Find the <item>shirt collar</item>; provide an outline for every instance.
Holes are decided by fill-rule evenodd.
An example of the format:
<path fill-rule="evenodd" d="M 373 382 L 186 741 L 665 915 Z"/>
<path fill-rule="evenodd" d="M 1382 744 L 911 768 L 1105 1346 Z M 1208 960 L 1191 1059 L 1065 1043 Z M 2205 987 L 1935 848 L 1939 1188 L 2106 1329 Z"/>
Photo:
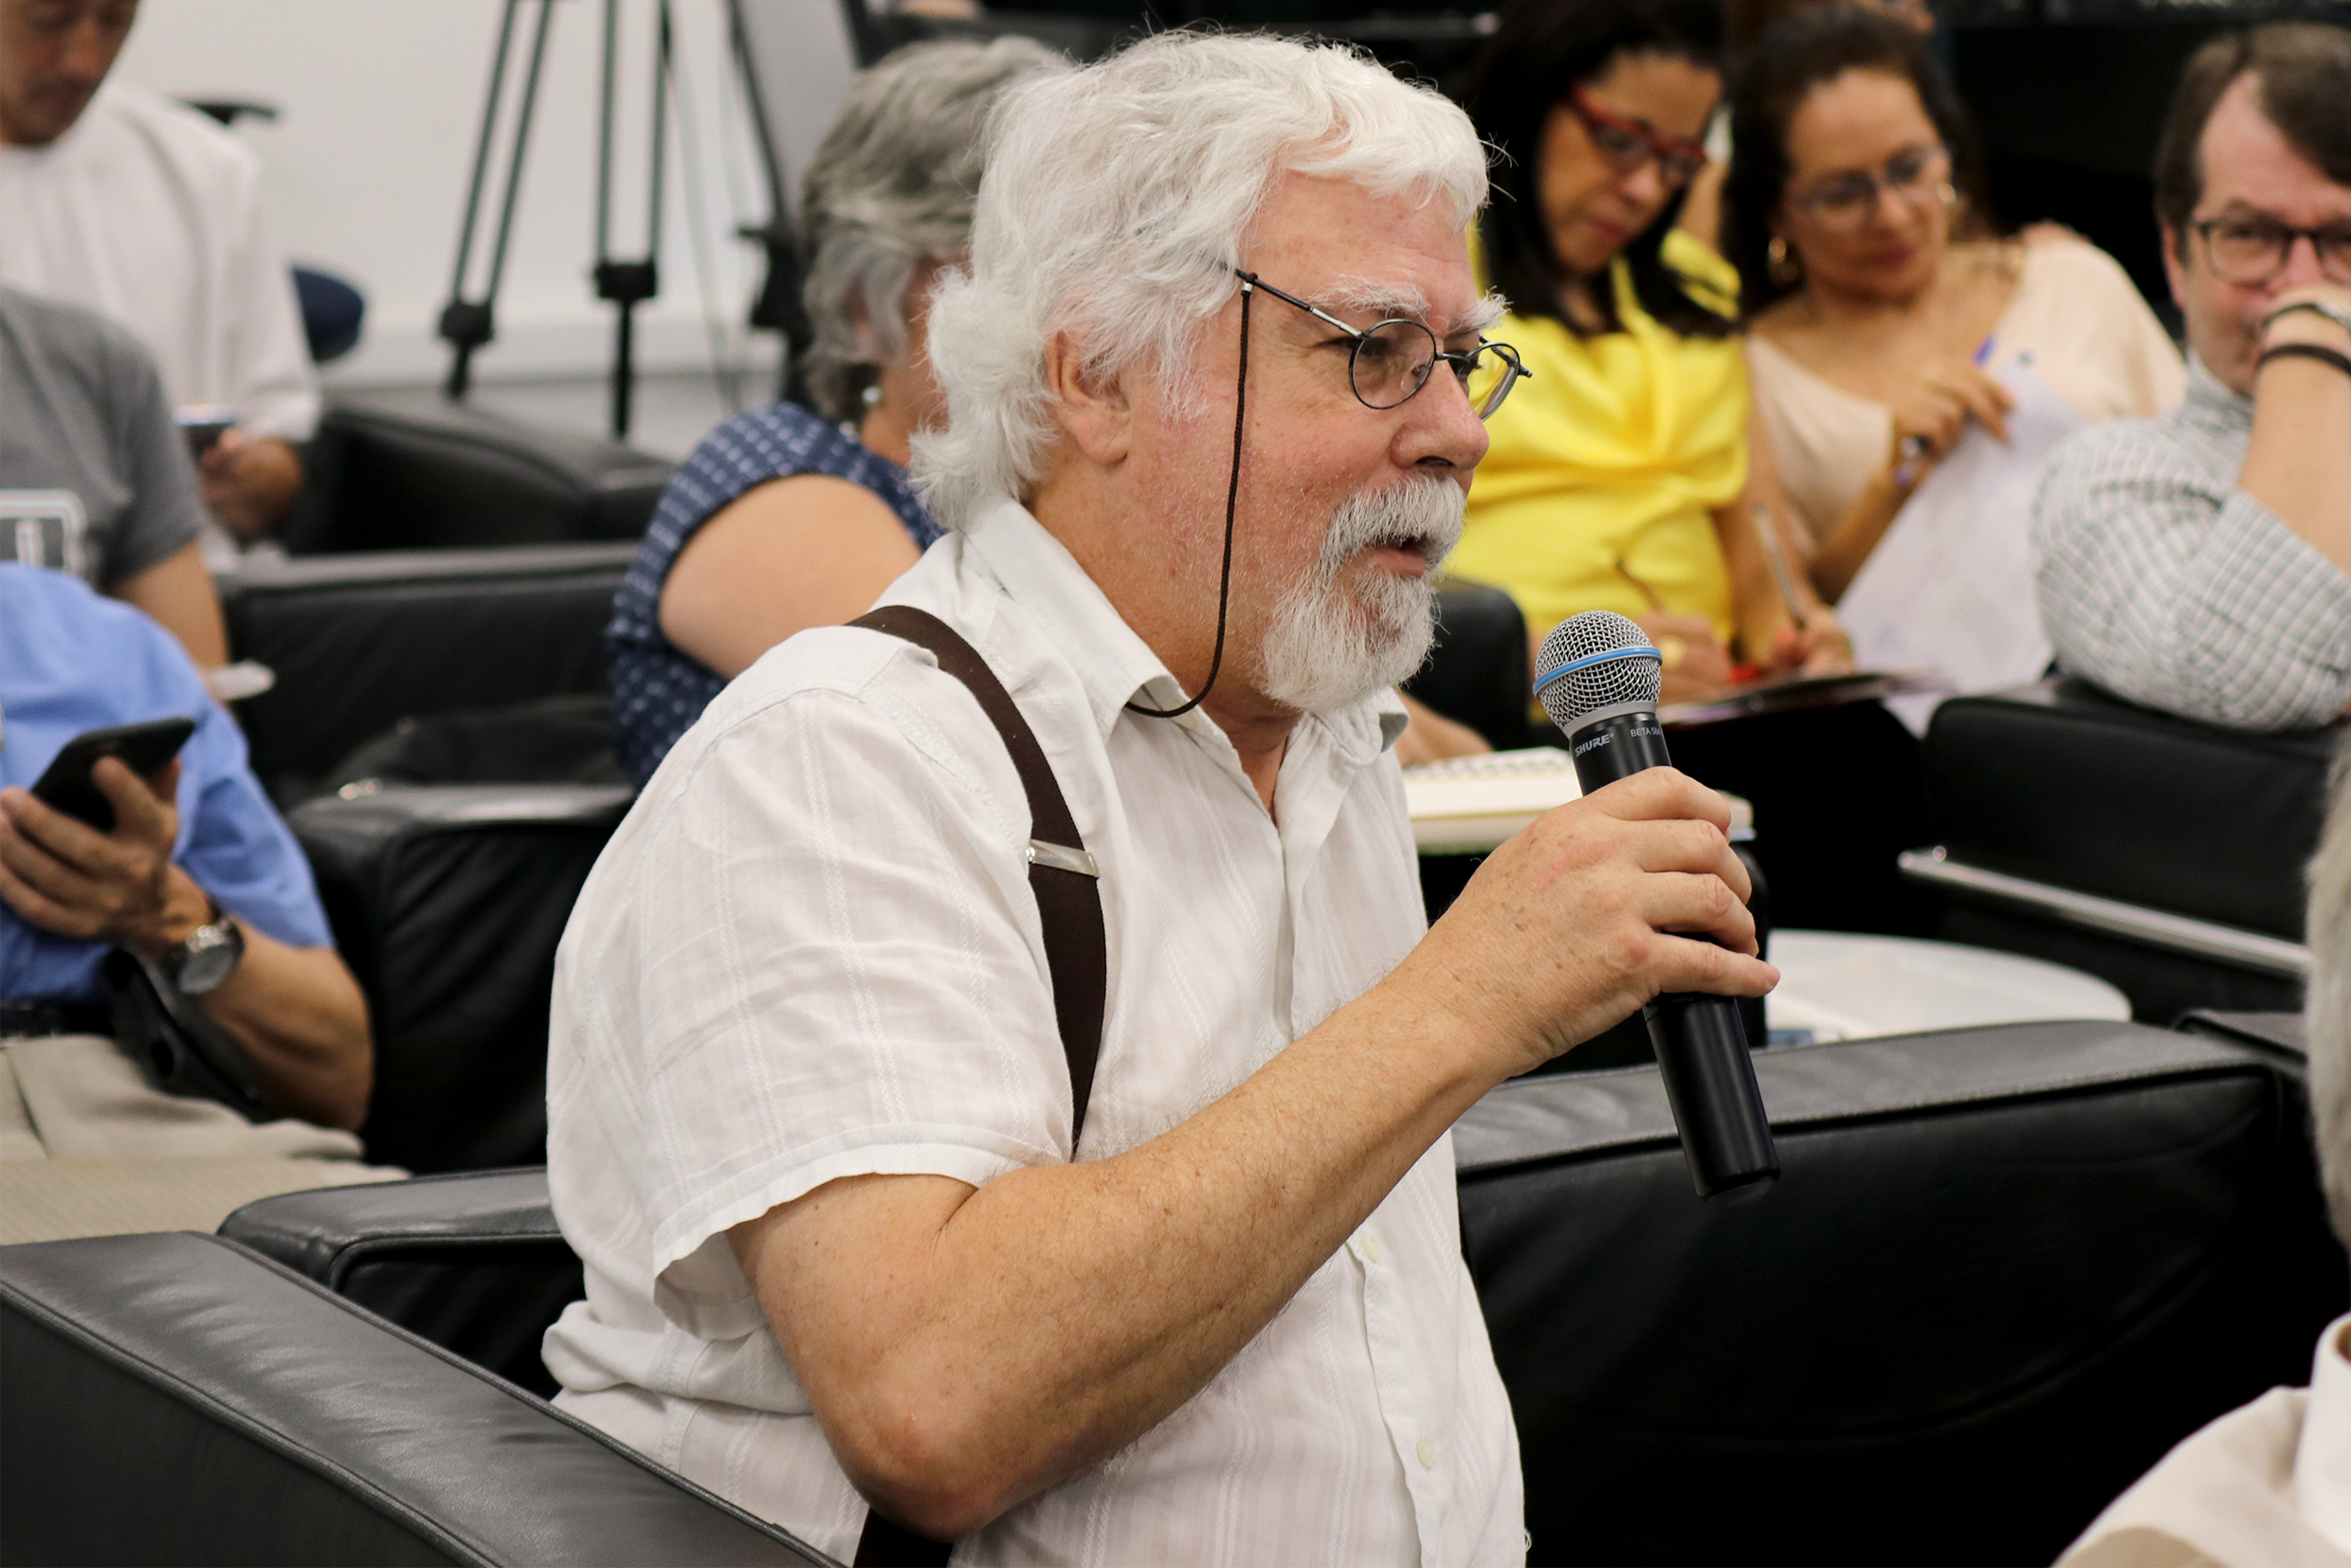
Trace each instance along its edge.
<path fill-rule="evenodd" d="M 1000 497 L 975 509 L 961 529 L 969 550 L 975 554 L 1076 671 L 1099 730 L 1106 738 L 1131 701 L 1162 710 L 1182 705 L 1190 696 L 1066 547 L 1014 499 Z M 1340 755 L 1353 763 L 1367 763 L 1394 743 L 1408 720 L 1395 692 L 1387 689 L 1327 714 L 1307 716 L 1301 723 L 1320 722 L 1331 733 Z M 1212 721 L 1194 707 L 1173 721 L 1189 729 L 1212 728 Z"/>
<path fill-rule="evenodd" d="M 2340 1550 L 2351 1555 L 2351 1360 L 2346 1360 L 2343 1338 L 2351 1328 L 2351 1314 L 2331 1322 L 2321 1338 L 2314 1359 L 2311 1385 L 2293 1468 L 2292 1485 L 2295 1505 L 2305 1522 Z"/>

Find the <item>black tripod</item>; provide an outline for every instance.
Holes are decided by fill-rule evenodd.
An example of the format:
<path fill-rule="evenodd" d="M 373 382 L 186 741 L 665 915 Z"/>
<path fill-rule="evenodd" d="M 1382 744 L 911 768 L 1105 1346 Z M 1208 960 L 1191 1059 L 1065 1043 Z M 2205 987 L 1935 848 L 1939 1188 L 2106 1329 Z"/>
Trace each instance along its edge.
<path fill-rule="evenodd" d="M 617 307 L 610 379 L 612 439 L 625 440 L 632 423 L 635 377 L 634 313 L 639 305 L 658 296 L 667 121 L 673 73 L 673 32 L 670 0 L 658 0 L 645 242 L 641 256 L 622 260 L 611 252 L 620 0 L 603 0 L 594 282 L 597 297 Z M 448 301 L 441 313 L 438 334 L 453 347 L 444 395 L 461 401 L 469 391 L 472 355 L 496 337 L 495 304 L 508 251 L 556 0 L 535 0 L 538 5 L 484 288 L 477 300 L 465 295 L 518 24 L 525 0 L 505 0 L 485 98 Z M 765 245 L 769 271 L 751 322 L 785 333 L 789 360 L 795 361 L 811 337 L 799 301 L 799 266 L 766 105 L 744 37 L 739 0 L 728 0 L 730 53 L 743 88 L 766 177 L 771 215 L 767 226 L 750 232 Z"/>

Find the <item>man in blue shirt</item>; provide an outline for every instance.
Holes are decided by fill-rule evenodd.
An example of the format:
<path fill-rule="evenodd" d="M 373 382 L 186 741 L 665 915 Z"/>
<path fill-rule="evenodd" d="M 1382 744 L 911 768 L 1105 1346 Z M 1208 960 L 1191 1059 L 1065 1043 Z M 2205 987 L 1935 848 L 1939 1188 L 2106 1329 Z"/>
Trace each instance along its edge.
<path fill-rule="evenodd" d="M 16 1158 L 355 1158 L 371 1080 L 371 1045 L 363 995 L 335 951 L 306 861 L 249 771 L 244 740 L 230 717 L 212 702 L 184 648 L 147 617 L 53 570 L 0 563 L 0 1174 Z M 220 1104 L 162 1094 L 104 1037 L 102 960 L 118 945 L 154 962 L 243 1050 L 269 1103 L 294 1120 L 254 1125 Z M 92 777 L 115 806 L 118 826 L 105 834 L 45 806 L 27 792 L 66 740 L 86 730 L 179 715 L 197 724 L 175 764 L 151 787 L 117 759 L 100 761 Z M 310 1186 L 353 1178 L 326 1170 Z"/>

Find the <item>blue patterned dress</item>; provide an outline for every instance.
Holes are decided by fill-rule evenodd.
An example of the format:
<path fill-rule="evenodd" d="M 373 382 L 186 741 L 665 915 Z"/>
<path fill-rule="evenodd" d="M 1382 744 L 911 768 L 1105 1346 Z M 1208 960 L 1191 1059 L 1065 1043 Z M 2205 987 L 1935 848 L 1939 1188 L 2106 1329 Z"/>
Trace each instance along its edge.
<path fill-rule="evenodd" d="M 902 468 L 803 408 L 781 402 L 734 417 L 706 436 L 672 479 L 616 599 L 604 640 L 620 760 L 642 788 L 668 752 L 726 684 L 717 673 L 675 647 L 660 629 L 658 608 L 662 589 L 680 553 L 702 523 L 754 487 L 774 480 L 808 473 L 830 475 L 866 487 L 895 514 L 919 550 L 925 548 L 942 533 L 923 509 Z"/>

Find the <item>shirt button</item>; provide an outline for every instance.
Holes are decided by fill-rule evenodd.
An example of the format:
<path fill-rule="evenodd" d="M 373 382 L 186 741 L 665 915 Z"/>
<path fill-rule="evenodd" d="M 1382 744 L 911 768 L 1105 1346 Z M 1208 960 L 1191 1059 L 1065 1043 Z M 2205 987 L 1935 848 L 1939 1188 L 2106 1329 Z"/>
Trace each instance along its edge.
<path fill-rule="evenodd" d="M 1360 1235 L 1358 1248 L 1359 1256 L 1367 1263 L 1377 1264 L 1383 1260 L 1383 1250 L 1376 1234 L 1366 1231 Z"/>
<path fill-rule="evenodd" d="M 1437 1451 L 1433 1438 L 1423 1436 L 1416 1445 L 1416 1452 L 1419 1462 L 1424 1468 L 1434 1468 L 1437 1462 Z"/>

